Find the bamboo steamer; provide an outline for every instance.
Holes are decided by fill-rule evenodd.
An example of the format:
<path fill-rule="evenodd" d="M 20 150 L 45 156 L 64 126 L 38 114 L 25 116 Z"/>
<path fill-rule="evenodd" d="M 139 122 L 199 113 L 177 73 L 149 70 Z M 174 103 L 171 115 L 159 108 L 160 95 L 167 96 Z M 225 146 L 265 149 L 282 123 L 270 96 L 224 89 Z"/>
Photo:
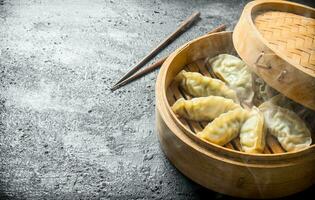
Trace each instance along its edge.
<path fill-rule="evenodd" d="M 189 99 L 190 97 L 182 91 L 174 84 L 173 79 L 177 73 L 183 69 L 190 71 L 198 71 L 205 75 L 210 76 L 204 62 L 207 57 L 223 53 L 234 53 L 234 48 L 232 38 L 232 32 L 221 32 L 203 36 L 185 44 L 170 55 L 163 65 L 157 78 L 156 87 L 156 127 L 161 146 L 169 160 L 185 175 L 199 184 L 209 189 L 225 194 L 237 197 L 252 198 L 271 198 L 287 196 L 303 190 L 312 185 L 315 181 L 315 144 L 312 144 L 309 148 L 295 152 L 285 152 L 273 137 L 267 137 L 267 146 L 263 154 L 250 154 L 239 151 L 239 137 L 223 147 L 203 141 L 194 134 L 205 126 L 204 124 L 177 118 L 170 107 L 176 99 L 182 97 Z M 314 133 L 312 136 L 314 141 Z"/>
<path fill-rule="evenodd" d="M 269 85 L 293 100 L 311 109 L 315 110 L 315 9 L 300 4 L 284 1 L 259 0 L 248 3 L 245 7 L 239 21 L 234 29 L 233 40 L 235 48 L 238 54 L 254 72 L 264 79 Z"/>

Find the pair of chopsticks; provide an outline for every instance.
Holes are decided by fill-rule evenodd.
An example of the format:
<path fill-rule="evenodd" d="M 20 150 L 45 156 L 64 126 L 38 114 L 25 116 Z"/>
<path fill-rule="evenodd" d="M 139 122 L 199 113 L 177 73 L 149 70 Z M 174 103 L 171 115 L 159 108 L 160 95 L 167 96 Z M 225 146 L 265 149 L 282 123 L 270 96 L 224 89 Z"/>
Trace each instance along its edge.
<path fill-rule="evenodd" d="M 139 78 L 148 73 L 153 71 L 161 66 L 167 58 L 168 56 L 162 58 L 157 61 L 156 62 L 137 73 L 135 73 L 155 56 L 163 49 L 174 40 L 190 27 L 198 18 L 199 20 L 200 12 L 195 12 L 197 13 L 194 13 L 188 18 L 170 35 L 146 56 L 134 67 L 125 74 L 111 89 L 113 91 Z M 224 31 L 227 27 L 225 25 L 221 25 L 207 33 L 210 34 L 216 32 Z"/>
<path fill-rule="evenodd" d="M 155 56 L 163 49 L 168 45 L 180 35 L 185 32 L 188 28 L 190 28 L 193 23 L 198 19 L 199 19 L 200 13 L 201 12 L 195 12 L 188 18 L 171 34 L 165 39 L 155 48 L 146 56 L 135 66 L 122 77 L 111 89 L 112 91 L 118 88 L 118 86 L 117 85 L 123 81 L 136 72 L 143 66 L 148 62 Z"/>

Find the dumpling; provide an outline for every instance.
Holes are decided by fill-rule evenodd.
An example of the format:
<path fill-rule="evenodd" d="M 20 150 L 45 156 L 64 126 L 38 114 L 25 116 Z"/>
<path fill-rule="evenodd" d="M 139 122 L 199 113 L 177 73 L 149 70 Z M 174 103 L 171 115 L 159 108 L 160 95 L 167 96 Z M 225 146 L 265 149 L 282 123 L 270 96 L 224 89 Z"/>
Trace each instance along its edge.
<path fill-rule="evenodd" d="M 190 100 L 184 100 L 183 98 L 179 99 L 173 104 L 172 109 L 174 113 L 180 116 L 190 120 L 201 121 L 209 121 L 214 119 L 217 117 L 221 114 L 234 109 L 242 107 L 238 104 L 234 103 L 231 99 L 227 99 L 223 97 L 215 96 L 210 96 L 208 97 L 202 97 L 194 98 Z"/>
<path fill-rule="evenodd" d="M 264 117 L 263 113 L 259 111 L 257 107 L 253 107 L 249 117 L 244 123 L 241 128 L 240 133 L 240 142 L 242 150 L 243 151 L 249 153 L 261 153 L 264 151 L 265 145 L 265 141 L 266 129 L 264 123 Z"/>
<path fill-rule="evenodd" d="M 247 104 L 251 104 L 254 96 L 254 92 L 252 84 L 252 75 L 245 63 L 240 59 L 232 55 L 226 54 L 221 54 L 217 56 L 208 60 L 208 65 L 216 76 L 228 84 L 229 87 L 236 91 L 237 95 L 241 102 L 245 102 Z"/>
<path fill-rule="evenodd" d="M 308 147 L 312 142 L 311 134 L 303 120 L 299 118 L 297 114 L 290 110 L 286 109 L 274 104 L 270 101 L 267 101 L 259 106 L 259 109 L 263 112 L 265 120 L 266 125 L 270 133 L 277 138 L 282 147 L 287 151 L 296 151 Z"/>
<path fill-rule="evenodd" d="M 175 77 L 175 81 L 179 82 L 181 88 L 186 92 L 191 95 L 195 97 L 204 97 L 213 95 L 214 96 L 221 96 L 226 98 L 231 99 L 235 102 L 239 102 L 235 91 L 229 88 L 223 81 L 204 76 L 199 73 L 195 72 L 187 72 L 183 70 Z"/>
<path fill-rule="evenodd" d="M 242 108 L 238 108 L 231 111 L 222 114 L 211 122 L 205 127 L 203 131 L 197 133 L 198 137 L 208 141 L 216 144 L 222 146 L 226 144 L 238 136 L 239 133 L 242 125 L 247 118 L 249 117 L 250 113 L 250 112 Z"/>

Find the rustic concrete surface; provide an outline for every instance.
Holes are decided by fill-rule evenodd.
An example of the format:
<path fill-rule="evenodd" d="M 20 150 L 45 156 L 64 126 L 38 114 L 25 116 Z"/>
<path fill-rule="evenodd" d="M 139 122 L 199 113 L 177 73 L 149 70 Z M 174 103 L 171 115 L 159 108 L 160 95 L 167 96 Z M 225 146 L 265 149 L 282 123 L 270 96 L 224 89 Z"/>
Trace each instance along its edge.
<path fill-rule="evenodd" d="M 212 198 L 220 199 L 225 197 L 194 184 L 179 173 L 164 156 L 159 146 L 154 127 L 154 87 L 157 71 L 115 92 L 110 92 L 109 87 L 129 68 L 163 38 L 176 28 L 178 24 L 195 10 L 202 11 L 202 20 L 159 55 L 166 55 L 184 42 L 205 33 L 218 24 L 225 23 L 231 27 L 235 24 L 246 1 L 200 1 L 180 0 L 168 1 L 164 0 L 148 1 L 127 0 L 121 1 L 97 0 L 31 0 L 0 0 L 0 45 L 1 49 L 0 66 L 0 118 L 0 199 L 181 199 L 199 199 L 206 195 Z M 314 189 L 300 195 L 312 194 Z"/>

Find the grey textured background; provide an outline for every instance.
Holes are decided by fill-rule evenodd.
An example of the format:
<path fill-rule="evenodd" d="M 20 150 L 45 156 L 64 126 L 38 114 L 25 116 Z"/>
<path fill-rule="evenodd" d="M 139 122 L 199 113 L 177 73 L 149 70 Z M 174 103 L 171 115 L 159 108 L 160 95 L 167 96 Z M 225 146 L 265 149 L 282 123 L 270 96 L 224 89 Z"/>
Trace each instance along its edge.
<path fill-rule="evenodd" d="M 227 23 L 232 30 L 246 1 L 202 1 L 176 0 L 170 1 L 162 0 L 150 1 L 140 0 L 120 1 L 98 0 L 0 0 L 0 45 L 1 49 L 0 68 L 0 199 L 181 199 L 199 199 L 206 196 L 217 200 L 224 197 L 201 187 L 188 180 L 177 171 L 165 157 L 159 146 L 154 127 L 154 113 L 155 109 L 154 88 L 157 71 L 115 92 L 110 92 L 109 87 L 126 71 L 166 36 L 176 28 L 179 23 L 194 11 L 200 10 L 202 19 L 199 23 L 179 38 L 157 57 L 166 55 L 186 41 L 205 33 L 218 24 Z M 306 194 L 314 194 L 314 188 L 298 195 L 304 198 Z M 306 3 L 311 5 L 312 1 Z"/>

